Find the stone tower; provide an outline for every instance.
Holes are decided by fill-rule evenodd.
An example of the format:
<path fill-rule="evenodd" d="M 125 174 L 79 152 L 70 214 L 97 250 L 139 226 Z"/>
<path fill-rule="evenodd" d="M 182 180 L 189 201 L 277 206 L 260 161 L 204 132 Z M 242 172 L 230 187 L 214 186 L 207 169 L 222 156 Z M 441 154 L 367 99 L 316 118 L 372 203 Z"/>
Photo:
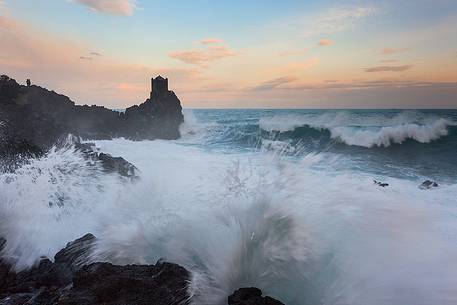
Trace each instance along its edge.
<path fill-rule="evenodd" d="M 160 97 L 167 96 L 168 94 L 168 78 L 164 78 L 159 75 L 154 79 L 153 77 L 151 80 L 151 90 L 150 97 L 152 100 L 153 96 Z"/>

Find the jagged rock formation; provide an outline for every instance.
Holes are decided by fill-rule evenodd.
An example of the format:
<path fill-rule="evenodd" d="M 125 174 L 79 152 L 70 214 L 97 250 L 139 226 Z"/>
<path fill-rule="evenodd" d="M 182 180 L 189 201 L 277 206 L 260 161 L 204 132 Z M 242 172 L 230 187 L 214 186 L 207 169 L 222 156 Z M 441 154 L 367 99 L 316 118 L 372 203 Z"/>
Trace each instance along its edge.
<path fill-rule="evenodd" d="M 270 297 L 266 296 L 262 296 L 262 292 L 259 288 L 251 287 L 249 288 L 242 288 L 235 291 L 232 295 L 228 297 L 228 305 L 284 305 L 284 304 Z"/>
<path fill-rule="evenodd" d="M 66 134 L 73 134 L 84 139 L 111 139 L 117 137 L 123 137 L 136 140 L 145 139 L 175 139 L 179 137 L 179 126 L 183 121 L 182 108 L 179 100 L 173 91 L 169 91 L 168 87 L 158 86 L 153 87 L 150 98 L 138 106 L 132 106 L 123 113 L 115 111 L 99 106 L 81 106 L 77 105 L 67 97 L 35 85 L 24 86 L 3 74 L 0 78 L 0 129 L 6 130 L 3 134 L 3 142 L 20 143 L 24 142 L 40 149 L 45 149 L 54 144 L 56 140 Z M 159 82 L 164 79 L 159 77 L 155 80 Z"/>
<path fill-rule="evenodd" d="M 48 258 L 44 258 L 33 269 L 16 272 L 10 262 L 2 260 L 0 255 L 0 305 L 92 305 L 96 304 L 113 305 L 133 304 L 138 305 L 183 305 L 190 304 L 190 297 L 187 290 L 190 279 L 190 273 L 184 268 L 178 265 L 160 261 L 153 265 L 133 265 L 119 266 L 108 263 L 90 263 L 90 255 L 93 247 L 96 242 L 96 237 L 91 234 L 85 236 L 67 244 L 65 248 L 58 252 L 52 263 Z M 228 298 L 228 305 L 284 305 L 271 297 L 263 296 L 261 290 L 256 288 L 241 288 Z M 0 237 L 0 253 L 8 241 Z"/>
<path fill-rule="evenodd" d="M 419 187 L 421 189 L 425 190 L 434 188 L 438 187 L 438 183 L 434 181 L 429 180 L 425 180 Z"/>

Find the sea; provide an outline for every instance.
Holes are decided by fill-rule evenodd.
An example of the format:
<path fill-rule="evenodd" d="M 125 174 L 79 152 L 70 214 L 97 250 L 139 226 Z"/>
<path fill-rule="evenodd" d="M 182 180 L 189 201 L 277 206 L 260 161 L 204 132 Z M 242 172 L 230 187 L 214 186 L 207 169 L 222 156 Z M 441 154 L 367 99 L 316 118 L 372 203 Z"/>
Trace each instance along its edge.
<path fill-rule="evenodd" d="M 70 241 L 90 232 L 99 238 L 91 260 L 125 264 L 155 264 L 159 259 L 177 263 L 191 271 L 189 294 L 193 304 L 213 305 L 226 304 L 227 296 L 240 287 L 256 286 L 266 294 L 290 305 L 457 305 L 457 110 L 333 110 L 185 109 L 180 140 L 133 141 L 122 139 L 92 141 L 99 151 L 122 157 L 135 165 L 139 172 L 137 180 L 103 172 L 99 164 L 88 162 L 81 153 L 68 146 L 55 147 L 40 159 L 32 160 L 13 173 L 0 173 L 0 232 L 9 241 L 1 256 L 15 260 L 17 270 L 32 267 L 43 256 L 52 257 Z M 419 187 L 426 179 L 436 182 L 437 186 L 426 189 Z"/>

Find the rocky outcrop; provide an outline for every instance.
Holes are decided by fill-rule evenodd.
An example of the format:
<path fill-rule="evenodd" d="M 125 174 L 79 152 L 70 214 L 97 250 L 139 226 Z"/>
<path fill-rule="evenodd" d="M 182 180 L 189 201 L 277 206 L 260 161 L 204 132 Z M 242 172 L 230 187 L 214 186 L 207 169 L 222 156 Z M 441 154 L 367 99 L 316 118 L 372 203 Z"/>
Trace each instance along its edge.
<path fill-rule="evenodd" d="M 373 180 L 374 184 L 379 186 L 382 187 L 386 187 L 390 185 L 388 183 L 380 182 L 382 181 Z"/>
<path fill-rule="evenodd" d="M 162 305 L 181 305 L 188 304 L 187 285 L 189 278 L 189 273 L 183 268 L 175 264 L 158 262 L 156 265 L 136 265 L 118 266 L 107 263 L 95 263 L 84 267 L 76 273 L 73 282 L 73 287 L 67 292 L 60 297 L 58 305 L 81 305 L 104 304 L 108 305 L 123 304 L 128 304 L 147 305 L 151 304 Z"/>
<path fill-rule="evenodd" d="M 78 106 L 66 96 L 48 90 L 35 85 L 25 86 L 19 84 L 8 76 L 2 75 L 0 79 L 0 129 L 7 130 L 8 138 L 15 139 L 19 143 L 26 143 L 37 147 L 43 150 L 54 144 L 56 140 L 66 134 L 73 134 L 84 139 L 109 139 L 120 137 L 137 140 L 142 139 L 175 139 L 179 137 L 179 127 L 183 120 L 181 104 L 174 92 L 168 91 L 164 94 L 151 94 L 151 98 L 142 104 L 128 108 L 124 113 L 112 110 L 99 106 Z M 24 151 L 19 145 L 19 152 Z"/>
<path fill-rule="evenodd" d="M 425 190 L 434 188 L 438 187 L 438 183 L 437 183 L 434 181 L 429 180 L 425 180 L 419 187 L 420 189 L 424 189 Z"/>
<path fill-rule="evenodd" d="M 10 263 L 2 260 L 0 255 L 0 305 L 92 305 L 96 304 L 113 305 L 133 304 L 138 305 L 183 305 L 190 304 L 190 297 L 187 290 L 190 279 L 190 273 L 184 268 L 175 264 L 160 261 L 153 265 L 132 265 L 120 266 L 102 262 L 90 263 L 93 246 L 96 242 L 96 237 L 91 234 L 85 236 L 67 244 L 65 248 L 58 252 L 52 262 L 47 258 L 43 258 L 33 269 L 16 272 Z M 256 288 L 243 288 L 238 290 L 228 298 L 228 305 L 282 305 L 284 304 L 268 296 L 262 296 L 261 290 Z M 7 241 L 0 237 L 0 254 Z"/>
<path fill-rule="evenodd" d="M 121 157 L 115 157 L 107 153 L 103 153 L 98 151 L 94 143 L 85 143 L 81 142 L 81 139 L 73 135 L 69 135 L 64 139 L 59 140 L 57 146 L 60 147 L 65 147 L 71 149 L 75 149 L 83 154 L 85 158 L 93 163 L 99 163 L 104 171 L 111 173 L 117 173 L 124 177 L 132 179 L 138 177 L 138 169 L 132 164 L 123 158 Z"/>
<path fill-rule="evenodd" d="M 262 296 L 262 291 L 257 288 L 251 287 L 249 288 L 242 288 L 235 291 L 232 295 L 228 297 L 228 305 L 284 305 L 284 304 L 270 297 L 266 296 Z"/>
<path fill-rule="evenodd" d="M 186 288 L 190 276 L 187 270 L 175 264 L 159 262 L 155 265 L 138 265 L 118 266 L 107 263 L 95 263 L 84 265 L 89 259 L 92 247 L 97 240 L 92 234 L 88 234 L 83 237 L 67 244 L 65 248 L 56 254 L 53 262 L 46 258 L 42 259 L 38 265 L 31 269 L 19 272 L 15 272 L 11 265 L 7 262 L 0 260 L 0 305 L 9 304 L 49 305 L 54 304 L 64 305 L 123 304 L 171 304 L 186 304 L 188 297 Z M 6 241 L 0 238 L 0 250 Z"/>

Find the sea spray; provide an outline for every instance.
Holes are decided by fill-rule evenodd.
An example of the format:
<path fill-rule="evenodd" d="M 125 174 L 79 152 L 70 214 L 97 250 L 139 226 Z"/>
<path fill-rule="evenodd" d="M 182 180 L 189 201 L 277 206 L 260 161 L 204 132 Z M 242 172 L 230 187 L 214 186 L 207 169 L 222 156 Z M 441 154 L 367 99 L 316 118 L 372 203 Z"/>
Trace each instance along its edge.
<path fill-rule="evenodd" d="M 12 176 L 2 175 L 1 227 L 12 247 L 2 255 L 13 255 L 20 266 L 32 265 L 42 255 L 52 256 L 69 241 L 91 231 L 99 239 L 91 260 L 105 260 L 115 263 L 154 263 L 160 258 L 181 264 L 194 274 L 189 287 L 194 304 L 219 304 L 238 286 L 247 285 L 262 288 L 264 292 L 288 304 L 308 305 L 323 304 L 399 304 L 453 304 L 457 302 L 457 273 L 453 267 L 457 253 L 456 198 L 457 184 L 440 182 L 439 188 L 427 191 L 418 188 L 422 178 L 411 175 L 409 167 L 401 167 L 402 178 L 393 176 L 394 166 L 386 176 L 373 169 L 378 159 L 369 160 L 372 149 L 365 149 L 365 159 L 359 160 L 350 154 L 317 151 L 311 154 L 289 154 L 278 148 L 246 150 L 230 141 L 220 141 L 220 146 L 211 144 L 219 140 L 215 138 L 229 134 L 211 131 L 215 126 L 205 128 L 200 144 L 192 136 L 176 141 L 146 141 L 136 142 L 119 139 L 94 143 L 101 151 L 124 157 L 140 169 L 140 179 L 134 183 L 124 183 L 115 175 L 101 174 L 96 168 L 84 165 L 84 160 L 77 152 L 56 150 Z M 65 195 L 62 204 L 48 205 L 56 192 Z M 372 183 L 373 178 L 388 182 L 390 187 L 380 188 Z M 71 169 L 50 179 L 60 166 Z M 12 178 L 14 188 L 7 183 L 6 177 Z"/>

